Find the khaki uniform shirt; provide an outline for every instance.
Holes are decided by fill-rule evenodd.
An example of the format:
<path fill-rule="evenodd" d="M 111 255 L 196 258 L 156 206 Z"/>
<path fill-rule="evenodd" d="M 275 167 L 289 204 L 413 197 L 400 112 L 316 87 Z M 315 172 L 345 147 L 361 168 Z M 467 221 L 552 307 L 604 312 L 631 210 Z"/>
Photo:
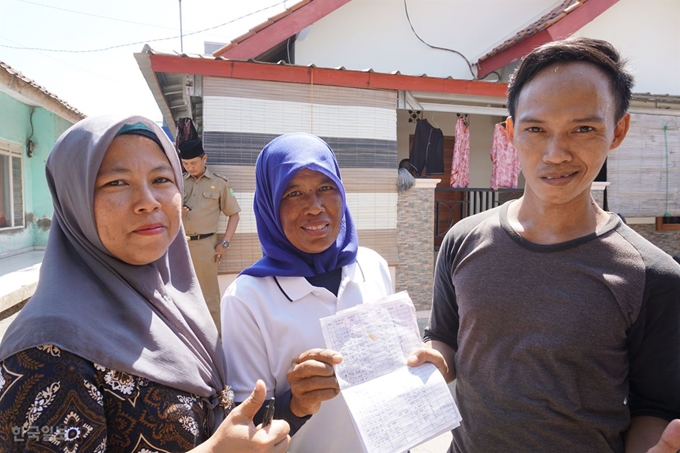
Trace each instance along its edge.
<path fill-rule="evenodd" d="M 192 210 L 182 213 L 182 221 L 187 235 L 207 234 L 216 232 L 220 211 L 227 217 L 240 212 L 240 208 L 234 196 L 234 192 L 229 185 L 227 179 L 210 171 L 206 168 L 205 173 L 196 179 L 186 172 L 183 176 L 184 182 L 184 192 L 183 203 Z"/>

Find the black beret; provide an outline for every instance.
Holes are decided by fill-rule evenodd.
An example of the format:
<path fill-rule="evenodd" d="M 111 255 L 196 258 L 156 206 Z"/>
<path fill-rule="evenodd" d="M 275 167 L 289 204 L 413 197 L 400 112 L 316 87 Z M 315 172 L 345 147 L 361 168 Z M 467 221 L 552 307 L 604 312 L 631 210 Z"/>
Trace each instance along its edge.
<path fill-rule="evenodd" d="M 202 145 L 202 141 L 199 139 L 191 139 L 181 143 L 179 146 L 179 150 L 180 158 L 187 160 L 195 158 L 204 155 L 204 151 Z"/>

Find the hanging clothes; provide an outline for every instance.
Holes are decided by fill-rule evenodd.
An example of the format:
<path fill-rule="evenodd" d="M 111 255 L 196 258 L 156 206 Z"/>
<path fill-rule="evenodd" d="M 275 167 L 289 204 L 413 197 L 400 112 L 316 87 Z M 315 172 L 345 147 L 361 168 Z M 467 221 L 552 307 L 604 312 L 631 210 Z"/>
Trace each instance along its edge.
<path fill-rule="evenodd" d="M 469 182 L 470 167 L 469 162 L 470 147 L 469 138 L 469 126 L 465 118 L 459 116 L 456 123 L 455 134 L 455 140 L 451 168 L 450 183 L 450 187 L 457 188 L 464 188 L 468 186 Z"/>
<path fill-rule="evenodd" d="M 492 190 L 496 190 L 500 187 L 511 188 L 517 188 L 520 170 L 520 165 L 518 156 L 515 148 L 510 139 L 504 123 L 499 123 L 495 125 L 492 147 L 490 155 L 493 166 L 492 170 L 491 185 Z"/>
<path fill-rule="evenodd" d="M 187 117 L 177 119 L 177 128 L 175 144 L 176 149 L 179 149 L 179 145 L 184 142 L 193 139 L 199 138 L 195 125 L 192 119 Z"/>
<path fill-rule="evenodd" d="M 436 128 L 429 123 L 427 119 L 417 120 L 415 133 L 413 142 L 409 157 L 410 161 L 415 167 L 417 172 L 417 176 L 421 176 L 425 168 L 428 175 L 435 174 L 443 174 L 444 168 L 444 163 L 443 158 L 444 154 L 444 135 L 440 128 Z"/>
<path fill-rule="evenodd" d="M 184 142 L 192 139 L 196 139 L 200 138 L 194 123 L 192 119 L 187 117 L 177 119 L 177 128 L 175 142 L 175 148 L 177 151 L 179 157 L 179 148 L 180 144 Z M 180 161 L 182 168 L 182 172 L 186 174 L 186 169 L 180 157 Z"/>

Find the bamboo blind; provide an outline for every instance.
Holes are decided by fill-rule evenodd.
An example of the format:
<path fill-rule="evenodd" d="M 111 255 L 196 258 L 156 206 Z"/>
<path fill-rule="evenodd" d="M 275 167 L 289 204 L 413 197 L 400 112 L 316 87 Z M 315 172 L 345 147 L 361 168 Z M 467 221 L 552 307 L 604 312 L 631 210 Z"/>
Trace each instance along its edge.
<path fill-rule="evenodd" d="M 609 209 L 625 216 L 636 217 L 658 217 L 666 215 L 680 216 L 680 117 L 638 114 L 632 114 L 630 129 L 627 136 L 620 147 L 610 153 L 607 166 L 608 179 L 611 183 L 607 189 Z"/>

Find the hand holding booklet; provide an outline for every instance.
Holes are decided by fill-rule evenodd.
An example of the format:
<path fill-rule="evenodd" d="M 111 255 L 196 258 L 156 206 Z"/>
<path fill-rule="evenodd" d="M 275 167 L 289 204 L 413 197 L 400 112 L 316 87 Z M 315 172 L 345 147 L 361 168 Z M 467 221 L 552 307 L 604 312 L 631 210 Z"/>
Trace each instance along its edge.
<path fill-rule="evenodd" d="M 375 302 L 356 306 L 320 320 L 326 347 L 342 352 L 343 362 L 335 366 L 335 373 L 355 426 L 361 437 L 365 453 L 392 453 L 405 451 L 458 426 L 461 420 L 461 416 L 444 379 L 435 366 L 429 363 L 414 367 L 407 366 L 407 359 L 413 351 L 423 346 L 412 301 L 406 292 L 401 292 Z"/>

